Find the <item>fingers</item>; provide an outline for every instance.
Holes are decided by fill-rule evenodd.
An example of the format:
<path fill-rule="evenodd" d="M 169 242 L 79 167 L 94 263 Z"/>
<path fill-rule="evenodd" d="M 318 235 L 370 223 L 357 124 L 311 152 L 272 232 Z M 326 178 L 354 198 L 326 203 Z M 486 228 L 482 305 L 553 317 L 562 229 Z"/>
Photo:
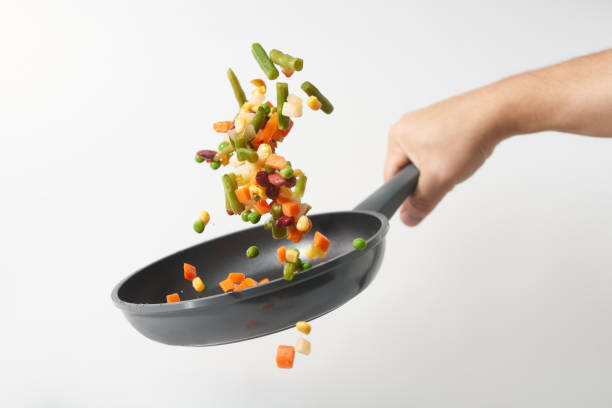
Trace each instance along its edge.
<path fill-rule="evenodd" d="M 449 184 L 439 181 L 432 177 L 428 177 L 428 173 L 421 173 L 418 185 L 414 193 L 406 199 L 402 205 L 400 212 L 400 218 L 405 225 L 411 226 L 415 226 L 419 224 L 437 205 L 447 193 L 450 189 Z"/>
<path fill-rule="evenodd" d="M 397 144 L 394 139 L 390 138 L 389 140 L 386 158 L 384 168 L 384 178 L 386 182 L 391 178 L 404 166 L 409 163 L 409 160 Z"/>

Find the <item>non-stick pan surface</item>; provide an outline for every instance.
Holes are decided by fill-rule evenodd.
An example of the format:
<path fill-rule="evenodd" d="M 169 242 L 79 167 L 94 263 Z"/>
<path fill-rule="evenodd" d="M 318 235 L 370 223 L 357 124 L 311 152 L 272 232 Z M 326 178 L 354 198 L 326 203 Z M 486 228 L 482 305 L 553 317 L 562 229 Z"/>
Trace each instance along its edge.
<path fill-rule="evenodd" d="M 323 232 L 332 242 L 326 258 L 313 262 L 313 268 L 297 273 L 292 281 L 285 281 L 282 276 L 282 266 L 276 258 L 276 249 L 282 244 L 270 237 L 270 232 L 260 227 L 251 228 L 196 245 L 157 261 L 136 272 L 118 284 L 112 292 L 112 299 L 133 326 L 145 336 L 163 343 L 177 345 L 206 346 L 240 341 L 272 333 L 293 326 L 296 321 L 313 319 L 340 306 L 363 290 L 372 281 L 380 266 L 385 245 L 384 238 L 389 228 L 388 219 L 406 196 L 413 191 L 419 172 L 411 164 L 359 205 L 355 211 L 335 212 L 311 216 L 313 228 L 297 247 L 302 253 L 316 230 Z M 241 272 L 257 280 L 269 277 L 270 283 L 234 293 L 223 293 L 217 284 L 230 272 Z M 198 293 L 182 275 L 183 262 L 195 265 L 207 288 L 204 292 Z M 365 238 L 367 245 L 366 250 L 359 251 L 352 248 L 352 240 L 357 237 Z M 246 258 L 245 251 L 249 245 L 259 245 L 260 255 L 253 259 Z M 180 293 L 181 302 L 165 304 L 165 295 L 174 292 Z"/>

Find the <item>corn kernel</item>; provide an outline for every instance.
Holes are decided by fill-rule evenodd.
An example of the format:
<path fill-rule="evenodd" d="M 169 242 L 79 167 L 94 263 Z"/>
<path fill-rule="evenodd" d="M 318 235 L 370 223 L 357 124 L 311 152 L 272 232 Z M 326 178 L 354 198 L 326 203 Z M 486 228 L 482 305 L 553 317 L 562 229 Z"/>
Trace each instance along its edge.
<path fill-rule="evenodd" d="M 248 112 L 252 108 L 253 104 L 247 101 L 241 107 L 241 112 Z"/>
<path fill-rule="evenodd" d="M 295 351 L 305 355 L 309 355 L 311 351 L 311 345 L 309 341 L 303 338 L 299 338 L 296 345 Z"/>
<path fill-rule="evenodd" d="M 307 216 L 304 215 L 299 218 L 296 226 L 299 232 L 305 232 L 309 230 L 310 224 L 309 220 Z"/>
<path fill-rule="evenodd" d="M 221 163 L 223 166 L 227 166 L 229 162 L 229 159 L 227 155 L 223 155 L 221 158 Z"/>
<path fill-rule="evenodd" d="M 203 282 L 200 277 L 197 277 L 192 280 L 192 284 L 194 288 L 197 292 L 202 292 L 205 288 L 205 286 Z"/>
<path fill-rule="evenodd" d="M 301 169 L 297 169 L 295 170 L 294 171 L 294 175 L 295 177 L 299 177 L 305 174 L 303 172 Z"/>
<path fill-rule="evenodd" d="M 200 220 L 206 225 L 208 224 L 210 220 L 210 216 L 208 212 L 206 211 L 202 211 L 199 217 Z"/>
<path fill-rule="evenodd" d="M 243 132 L 246 126 L 246 122 L 245 118 L 241 117 L 238 117 L 235 121 L 234 123 L 236 132 L 239 133 Z"/>
<path fill-rule="evenodd" d="M 260 144 L 257 150 L 257 153 L 260 161 L 265 161 L 272 152 L 272 149 L 270 145 L 265 143 L 261 143 L 263 144 Z"/>
<path fill-rule="evenodd" d="M 294 263 L 296 262 L 299 255 L 299 252 L 294 249 L 291 249 L 286 251 L 285 258 L 287 262 Z"/>
<path fill-rule="evenodd" d="M 317 247 L 313 245 L 313 249 L 314 253 L 317 257 L 324 258 L 326 256 L 326 252 L 323 251 Z"/>
<path fill-rule="evenodd" d="M 255 86 L 257 91 L 258 91 L 262 94 L 265 94 L 267 89 L 266 87 L 266 83 L 261 79 L 257 78 L 259 79 L 254 79 L 250 81 L 251 84 Z"/>
<path fill-rule="evenodd" d="M 311 329 L 311 328 L 310 324 L 304 321 L 300 321 L 296 323 L 296 328 L 301 332 L 308 335 L 310 333 Z"/>
<path fill-rule="evenodd" d="M 307 99 L 307 106 L 313 110 L 315 110 L 315 111 L 320 109 L 322 105 L 321 103 L 316 96 L 312 95 Z"/>
<path fill-rule="evenodd" d="M 256 185 L 250 185 L 249 188 L 249 193 L 250 191 L 252 197 L 258 196 L 261 199 L 267 199 L 267 197 L 264 190 L 260 187 Z"/>

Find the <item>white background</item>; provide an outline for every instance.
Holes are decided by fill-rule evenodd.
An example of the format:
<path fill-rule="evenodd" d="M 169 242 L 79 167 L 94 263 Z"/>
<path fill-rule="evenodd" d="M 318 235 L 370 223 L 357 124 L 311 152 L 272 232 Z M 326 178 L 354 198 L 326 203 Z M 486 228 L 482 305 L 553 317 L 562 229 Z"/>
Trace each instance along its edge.
<path fill-rule="evenodd" d="M 0 319 L 0 405 L 15 407 L 129 407 L 144 406 L 205 407 L 408 406 L 429 407 L 612 406 L 612 259 L 612 141 L 552 133 L 518 137 L 503 143 L 476 176 L 456 188 L 422 226 L 411 230 L 393 218 L 386 257 L 378 277 L 366 291 L 340 309 L 313 322 L 311 356 L 298 356 L 294 370 L 277 370 L 273 360 L 277 344 L 292 344 L 298 336 L 293 330 L 247 342 L 210 348 L 182 348 L 153 343 L 132 329 L 109 299 L 114 284 L 142 265 L 181 248 L 245 226 L 224 214 L 218 174 L 193 162 L 194 151 L 219 144 L 210 123 L 233 116 L 236 106 L 224 72 L 231 65 L 243 81 L 262 75 L 249 52 L 254 41 L 304 57 L 306 67 L 289 86 L 308 78 L 327 94 L 337 108 L 331 117 L 306 110 L 281 150 L 310 175 L 306 199 L 319 211 L 351 208 L 381 183 L 386 133 L 403 112 L 518 72 L 610 47 L 612 4 L 608 1 L 416 2 L 386 3 L 281 2 L 125 1 L 0 1 Z M 192 232 L 191 222 L 203 208 L 211 211 L 213 221 L 202 237 Z"/>

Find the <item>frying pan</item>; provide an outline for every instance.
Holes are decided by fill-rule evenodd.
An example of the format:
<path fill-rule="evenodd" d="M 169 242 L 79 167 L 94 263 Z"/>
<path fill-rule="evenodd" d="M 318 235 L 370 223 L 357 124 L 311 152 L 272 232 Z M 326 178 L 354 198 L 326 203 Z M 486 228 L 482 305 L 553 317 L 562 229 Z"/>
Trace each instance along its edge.
<path fill-rule="evenodd" d="M 313 263 L 313 267 L 296 274 L 291 282 L 283 280 L 283 268 L 277 259 L 276 248 L 281 245 L 270 237 L 270 232 L 260 226 L 223 236 L 182 250 L 157 261 L 132 274 L 115 286 L 111 295 L 113 301 L 134 328 L 148 338 L 170 345 L 203 346 L 216 345 L 246 340 L 276 332 L 294 326 L 297 321 L 313 319 L 329 312 L 342 305 L 366 288 L 375 276 L 381 264 L 385 248 L 385 236 L 389 228 L 388 220 L 395 212 L 403 200 L 415 189 L 419 175 L 417 168 L 410 163 L 351 211 L 331 212 L 310 216 L 314 227 L 297 247 L 301 253 L 313 238 L 314 231 L 319 230 L 329 238 L 332 244 L 325 258 Z M 269 283 L 233 293 L 223 293 L 218 284 L 231 272 L 242 272 L 258 281 L 266 277 L 270 279 Z M 194 265 L 207 287 L 202 293 L 197 293 L 183 276 L 183 262 Z M 255 244 L 260 247 L 260 256 L 250 260 L 244 255 L 246 248 Z M 365 250 L 355 250 L 351 242 L 358 237 L 365 239 L 368 245 Z M 165 295 L 175 292 L 180 293 L 181 303 L 165 303 Z"/>

